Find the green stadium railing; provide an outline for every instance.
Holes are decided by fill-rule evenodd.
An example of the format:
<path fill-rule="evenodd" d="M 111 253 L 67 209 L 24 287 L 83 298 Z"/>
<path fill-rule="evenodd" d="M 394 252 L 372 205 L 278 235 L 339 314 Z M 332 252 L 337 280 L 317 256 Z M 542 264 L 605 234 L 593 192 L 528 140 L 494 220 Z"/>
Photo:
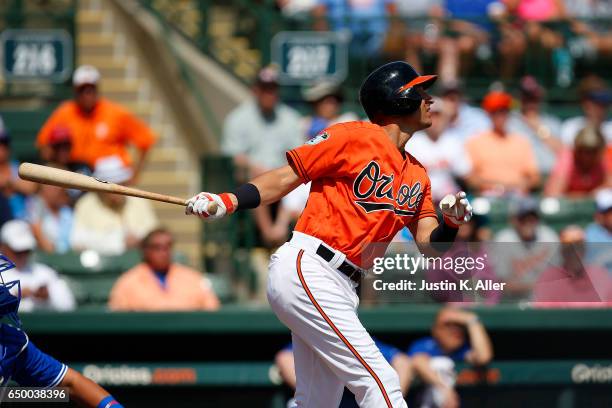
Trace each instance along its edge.
<path fill-rule="evenodd" d="M 35 146 L 37 134 L 51 113 L 55 105 L 43 107 L 45 108 L 29 109 L 0 109 L 0 115 L 11 136 L 11 153 L 14 159 L 21 161 L 33 161 L 35 162 L 39 160 L 39 155 Z"/>
<path fill-rule="evenodd" d="M 33 334 L 102 334 L 119 333 L 123 335 L 140 334 L 188 333 L 193 334 L 281 334 L 288 333 L 287 329 L 269 309 L 255 309 L 243 307 L 226 307 L 216 312 L 172 313 L 110 313 L 103 311 L 78 311 L 66 313 L 39 312 L 23 314 L 22 319 L 26 330 Z M 528 309 L 518 306 L 501 305 L 493 307 L 479 307 L 474 309 L 487 329 L 499 331 L 517 331 L 546 330 L 564 332 L 598 330 L 612 331 L 612 308 L 576 309 Z M 439 307 L 434 305 L 406 306 L 366 308 L 359 311 L 360 320 L 366 328 L 375 332 L 395 333 L 428 332 Z"/>

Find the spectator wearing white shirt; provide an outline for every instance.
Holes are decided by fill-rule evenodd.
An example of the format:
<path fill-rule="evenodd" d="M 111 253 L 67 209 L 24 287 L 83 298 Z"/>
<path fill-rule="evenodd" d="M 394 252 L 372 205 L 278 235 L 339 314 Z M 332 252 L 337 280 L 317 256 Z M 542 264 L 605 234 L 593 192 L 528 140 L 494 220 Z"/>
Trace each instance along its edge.
<path fill-rule="evenodd" d="M 90 192 L 79 199 L 75 207 L 73 226 L 70 238 L 73 249 L 78 251 L 87 250 L 93 250 L 105 255 L 120 255 L 129 249 L 138 247 L 142 239 L 158 225 L 158 220 L 150 201 L 134 197 L 129 197 L 110 193 Z M 93 175 L 98 179 L 118 184 L 124 184 L 132 179 L 133 171 L 114 156 L 107 158 L 99 159 Z"/>
<path fill-rule="evenodd" d="M 464 98 L 462 86 L 460 82 L 456 81 L 454 82 L 447 82 L 441 85 L 440 90 L 441 97 L 444 102 L 444 107 L 446 114 L 449 118 L 448 124 L 443 135 L 449 135 L 463 143 L 472 136 L 491 129 L 492 124 L 489 118 L 482 109 L 469 105 Z"/>
<path fill-rule="evenodd" d="M 302 144 L 303 140 L 300 134 L 300 116 L 296 111 L 280 101 L 280 89 L 278 71 L 274 66 L 266 66 L 259 71 L 252 88 L 253 98 L 242 103 L 227 116 L 224 123 L 221 150 L 224 154 L 233 157 L 235 165 L 248 171 L 249 179 L 262 173 L 286 164 L 285 152 Z"/>
<path fill-rule="evenodd" d="M 304 139 L 300 131 L 301 127 L 300 116 L 296 111 L 280 101 L 279 71 L 275 66 L 268 66 L 261 69 L 255 79 L 252 89 L 253 98 L 244 102 L 229 114 L 225 120 L 221 145 L 221 150 L 225 155 L 232 156 L 234 164 L 239 171 L 237 175 L 240 183 L 247 172 L 246 179 L 250 179 L 272 169 L 285 165 L 287 151 L 304 143 Z M 265 244 L 270 245 L 275 242 L 284 241 L 286 236 L 275 233 L 272 227 L 275 221 L 277 213 L 275 205 L 260 206 L 252 211 L 255 222 Z"/>
<path fill-rule="evenodd" d="M 553 229 L 541 222 L 538 202 L 530 196 L 517 196 L 510 203 L 509 210 L 511 226 L 500 231 L 494 236 L 494 242 L 503 244 L 494 244 L 491 248 L 495 249 L 495 270 L 498 277 L 506 283 L 503 295 L 504 299 L 515 301 L 528 299 L 535 284 L 541 273 L 551 264 L 555 264 L 558 254 L 558 235 Z"/>
<path fill-rule="evenodd" d="M 21 300 L 19 308 L 19 312 L 28 312 L 39 310 L 68 311 L 75 309 L 75 299 L 66 282 L 59 277 L 56 271 L 46 265 L 31 260 L 32 251 L 36 248 L 36 241 L 28 224 L 21 220 L 13 220 L 4 224 L 0 232 L 0 237 L 2 244 L 2 252 L 15 263 L 16 267 L 3 273 L 5 281 L 12 281 L 19 280 L 21 289 Z"/>
<path fill-rule="evenodd" d="M 471 162 L 469 156 L 464 150 L 462 142 L 451 135 L 443 134 L 449 120 L 445 115 L 444 101 L 439 98 L 435 98 L 430 108 L 430 113 L 432 117 L 432 126 L 423 131 L 416 132 L 407 143 L 405 149 L 426 167 L 431 183 L 433 201 L 439 201 L 445 196 L 461 189 L 457 181 L 467 176 L 471 170 Z"/>
<path fill-rule="evenodd" d="M 543 174 L 549 174 L 555 164 L 557 155 L 561 152 L 563 145 L 560 139 L 560 133 L 561 123 L 559 119 L 551 115 L 542 112 L 542 104 L 545 94 L 544 89 L 540 86 L 535 78 L 531 76 L 524 76 L 519 83 L 521 105 L 519 110 L 512 112 L 508 121 L 508 128 L 510 132 L 524 135 L 529 140 L 534 152 L 539 171 Z"/>
<path fill-rule="evenodd" d="M 584 79 L 579 86 L 580 104 L 583 112 L 583 116 L 573 117 L 563 122 L 561 130 L 561 138 L 564 144 L 568 146 L 573 146 L 576 135 L 583 129 L 590 126 L 601 130 L 607 143 L 612 143 L 612 121 L 607 120 L 610 104 L 612 104 L 612 92 L 607 87 L 605 82 L 600 78 L 596 76 L 591 76 Z"/>

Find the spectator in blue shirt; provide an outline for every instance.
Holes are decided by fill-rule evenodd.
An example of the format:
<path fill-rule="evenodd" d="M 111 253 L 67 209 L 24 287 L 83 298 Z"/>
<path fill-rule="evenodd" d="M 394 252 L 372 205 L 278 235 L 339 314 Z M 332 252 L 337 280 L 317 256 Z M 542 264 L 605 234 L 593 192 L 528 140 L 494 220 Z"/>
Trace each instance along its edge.
<path fill-rule="evenodd" d="M 595 199 L 597 210 L 594 217 L 594 221 L 585 228 L 585 238 L 587 245 L 587 259 L 592 263 L 606 267 L 610 273 L 612 269 L 612 255 L 609 250 L 609 243 L 612 243 L 612 188 L 606 188 L 599 191 L 595 194 Z"/>
<path fill-rule="evenodd" d="M 6 129 L 0 129 L 0 192 L 8 201 L 13 218 L 25 219 L 26 215 L 26 201 L 27 197 L 36 192 L 37 184 L 20 179 L 18 173 L 19 162 L 11 158 L 11 137 Z"/>
<path fill-rule="evenodd" d="M 73 209 L 69 206 L 70 198 L 67 191 L 60 187 L 49 185 L 41 185 L 38 193 L 29 200 L 27 207 L 27 218 L 31 225 L 32 231 L 35 237 L 39 248 L 46 252 L 55 253 L 64 253 L 71 249 L 71 244 L 70 239 L 73 221 Z"/>
<path fill-rule="evenodd" d="M 351 44 L 351 51 L 358 53 L 365 53 L 369 55 L 377 54 L 381 49 L 389 26 L 388 17 L 396 14 L 396 5 L 394 0 L 319 0 L 313 11 L 315 19 L 315 28 L 322 30 L 330 30 L 350 34 Z"/>
<path fill-rule="evenodd" d="M 444 0 L 440 7 L 436 6 L 432 10 L 432 14 L 439 18 L 449 19 L 448 25 L 438 28 L 442 33 L 439 43 L 438 71 L 441 83 L 456 81 L 460 75 L 460 70 L 464 71 L 470 65 L 473 55 L 482 60 L 488 60 L 492 58 L 494 48 L 499 52 L 502 62 L 499 66 L 501 77 L 508 78 L 512 76 L 520 61 L 526 47 L 525 39 L 521 32 L 510 24 L 506 19 L 507 13 L 505 2 L 500 0 Z"/>
<path fill-rule="evenodd" d="M 459 398 L 454 388 L 456 374 L 454 368 L 455 363 L 462 362 L 480 366 L 488 364 L 491 360 L 493 355 L 491 343 L 485 328 L 474 313 L 447 307 L 440 310 L 436 317 L 432 330 L 432 336 L 419 339 L 412 343 L 408 350 L 415 372 L 420 378 L 423 383 L 427 385 L 421 397 L 421 407 L 436 407 L 453 408 L 459 406 Z"/>

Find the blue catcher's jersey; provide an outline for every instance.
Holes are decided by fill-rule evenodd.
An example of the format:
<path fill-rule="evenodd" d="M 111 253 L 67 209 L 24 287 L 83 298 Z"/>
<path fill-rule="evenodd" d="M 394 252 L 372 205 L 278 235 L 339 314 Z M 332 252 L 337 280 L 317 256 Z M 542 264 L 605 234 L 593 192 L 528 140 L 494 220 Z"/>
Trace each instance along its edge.
<path fill-rule="evenodd" d="M 12 326 L 5 324 L 0 324 L 0 354 L 2 357 L 0 361 L 0 385 L 5 385 L 11 379 L 22 386 L 45 387 L 55 387 L 62 381 L 67 371 L 68 367 L 38 349 L 28 338 L 25 332 Z"/>

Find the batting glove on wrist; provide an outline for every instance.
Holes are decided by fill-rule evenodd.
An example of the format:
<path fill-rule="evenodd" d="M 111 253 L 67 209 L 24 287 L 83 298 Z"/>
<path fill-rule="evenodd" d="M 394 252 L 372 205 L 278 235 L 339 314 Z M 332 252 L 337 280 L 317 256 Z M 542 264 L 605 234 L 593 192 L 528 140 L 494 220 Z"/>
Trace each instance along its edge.
<path fill-rule="evenodd" d="M 466 193 L 462 191 L 454 195 L 448 193 L 440 202 L 439 207 L 443 214 L 445 222 L 450 226 L 457 227 L 468 222 L 472 217 L 472 207 L 466 197 Z"/>
<path fill-rule="evenodd" d="M 231 214 L 235 211 L 235 207 L 228 193 L 223 193 L 219 195 L 205 192 L 201 192 L 188 200 L 185 212 L 187 215 L 192 214 L 205 219 L 218 219 L 223 217 L 227 214 Z M 216 203 L 216 211 L 213 211 L 215 205 L 211 205 L 212 203 Z"/>

